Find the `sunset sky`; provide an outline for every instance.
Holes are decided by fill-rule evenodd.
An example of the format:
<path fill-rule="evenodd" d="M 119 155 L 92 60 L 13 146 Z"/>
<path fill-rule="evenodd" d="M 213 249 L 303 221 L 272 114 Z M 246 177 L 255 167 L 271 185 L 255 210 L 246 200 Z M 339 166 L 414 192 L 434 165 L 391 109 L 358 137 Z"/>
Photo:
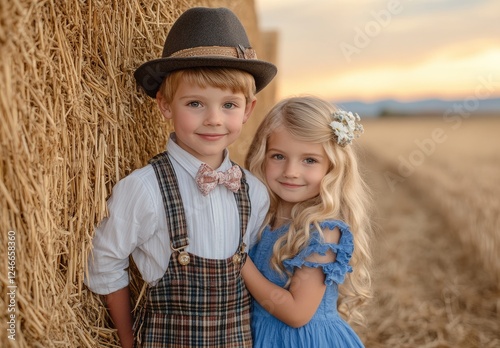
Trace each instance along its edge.
<path fill-rule="evenodd" d="M 459 99 L 477 96 L 485 97 L 500 97 L 500 0 L 326 0 L 256 0 L 260 28 L 264 30 L 274 30 L 279 33 L 278 62 L 278 97 L 307 93 L 315 94 L 334 101 L 353 100 L 370 101 L 389 98 L 405 101 L 427 98 Z"/>

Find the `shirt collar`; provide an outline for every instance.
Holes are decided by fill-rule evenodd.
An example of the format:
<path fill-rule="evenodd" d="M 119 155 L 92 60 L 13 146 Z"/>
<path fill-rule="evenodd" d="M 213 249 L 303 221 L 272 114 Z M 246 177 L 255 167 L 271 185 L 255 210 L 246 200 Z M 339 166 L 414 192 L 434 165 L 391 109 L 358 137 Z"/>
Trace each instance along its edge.
<path fill-rule="evenodd" d="M 203 162 L 198 159 L 180 147 L 176 142 L 176 137 L 174 132 L 172 132 L 168 140 L 167 147 L 170 157 L 180 164 L 194 179 L 199 168 Z M 219 168 L 215 168 L 214 170 L 219 171 L 224 171 L 232 167 L 232 164 L 229 158 L 229 152 L 226 148 L 224 151 L 224 159 L 222 163 Z"/>

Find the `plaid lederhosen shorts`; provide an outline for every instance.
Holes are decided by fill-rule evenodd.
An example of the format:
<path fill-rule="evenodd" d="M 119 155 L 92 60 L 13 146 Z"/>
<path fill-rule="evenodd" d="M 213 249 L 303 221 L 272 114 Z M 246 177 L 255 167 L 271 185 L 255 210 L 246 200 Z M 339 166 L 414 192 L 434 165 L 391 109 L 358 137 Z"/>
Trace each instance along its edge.
<path fill-rule="evenodd" d="M 243 262 L 234 262 L 233 257 L 245 257 L 243 239 L 250 214 L 250 203 L 247 184 L 243 173 L 241 189 L 234 194 L 238 207 L 240 219 L 240 245 L 232 257 L 225 259 L 208 259 L 183 251 L 188 244 L 188 238 L 184 210 L 174 170 L 166 152 L 154 157 L 150 162 L 153 166 L 159 183 L 168 222 L 172 253 L 167 271 L 156 285 L 149 287 L 147 295 L 134 324 L 135 347 L 236 347 L 252 347 L 252 340 L 250 326 L 250 308 L 251 298 L 240 275 Z M 188 255 L 190 262 L 186 265 L 182 265 L 179 260 L 181 252 L 184 256 Z"/>

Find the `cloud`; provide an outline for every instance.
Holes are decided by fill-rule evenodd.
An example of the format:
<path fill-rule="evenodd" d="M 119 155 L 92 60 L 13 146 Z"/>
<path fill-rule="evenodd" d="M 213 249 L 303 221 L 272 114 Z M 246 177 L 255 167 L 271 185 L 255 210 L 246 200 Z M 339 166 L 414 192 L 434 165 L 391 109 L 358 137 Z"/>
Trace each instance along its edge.
<path fill-rule="evenodd" d="M 354 2 L 317 0 L 313 2 L 293 1 L 264 1 L 266 5 L 261 8 L 260 20 L 263 28 L 274 28 L 280 32 L 279 73 L 283 93 L 300 93 L 300 89 L 317 84 L 327 94 L 326 88 L 334 88 L 335 84 L 325 80 L 327 76 L 332 80 L 341 80 L 346 85 L 358 86 L 361 95 L 370 95 L 368 88 L 376 88 L 372 93 L 401 94 L 401 89 L 407 89 L 407 94 L 413 93 L 411 88 L 398 82 L 397 75 L 411 76 L 418 83 L 418 75 L 435 76 L 434 80 L 445 88 L 444 81 L 454 81 L 448 74 L 459 74 L 466 65 L 467 71 L 484 71 L 486 67 L 473 65 L 488 62 L 490 71 L 496 67 L 491 60 L 479 58 L 488 56 L 487 52 L 500 46 L 500 26 L 496 17 L 500 10 L 500 2 L 483 0 L 473 2 L 462 0 L 423 0 L 419 1 L 403 0 L 363 0 Z M 384 92 L 374 83 L 359 84 L 360 73 L 375 79 L 384 79 L 382 73 L 387 75 L 393 83 L 384 85 Z M 458 88 L 456 80 L 449 90 L 463 90 L 465 85 Z M 435 89 L 429 88 L 429 93 L 435 93 Z M 424 83 L 418 92 L 423 93 Z M 338 87 L 330 92 L 338 93 Z M 461 78 L 459 83 L 466 83 Z"/>

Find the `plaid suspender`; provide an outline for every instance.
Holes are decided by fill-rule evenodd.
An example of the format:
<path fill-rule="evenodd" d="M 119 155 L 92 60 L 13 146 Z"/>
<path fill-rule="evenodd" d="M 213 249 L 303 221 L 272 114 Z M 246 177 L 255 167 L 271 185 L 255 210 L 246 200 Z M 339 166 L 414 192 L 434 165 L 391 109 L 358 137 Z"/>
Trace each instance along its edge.
<path fill-rule="evenodd" d="M 243 240 L 251 210 L 247 184 L 243 173 L 241 189 L 234 193 L 240 220 L 240 241 L 238 249 L 233 256 L 227 259 L 207 259 L 181 250 L 189 244 L 185 215 L 174 170 L 166 152 L 154 157 L 150 162 L 154 169 L 161 191 L 167 218 L 172 249 L 177 249 L 172 253 L 167 271 L 157 284 L 149 288 L 146 301 L 134 325 L 136 338 L 135 343 L 136 347 L 188 347 L 231 348 L 252 347 L 250 327 L 250 308 L 251 298 L 240 275 L 244 245 Z M 188 262 L 184 264 L 181 257 L 182 252 L 188 255 Z"/>

